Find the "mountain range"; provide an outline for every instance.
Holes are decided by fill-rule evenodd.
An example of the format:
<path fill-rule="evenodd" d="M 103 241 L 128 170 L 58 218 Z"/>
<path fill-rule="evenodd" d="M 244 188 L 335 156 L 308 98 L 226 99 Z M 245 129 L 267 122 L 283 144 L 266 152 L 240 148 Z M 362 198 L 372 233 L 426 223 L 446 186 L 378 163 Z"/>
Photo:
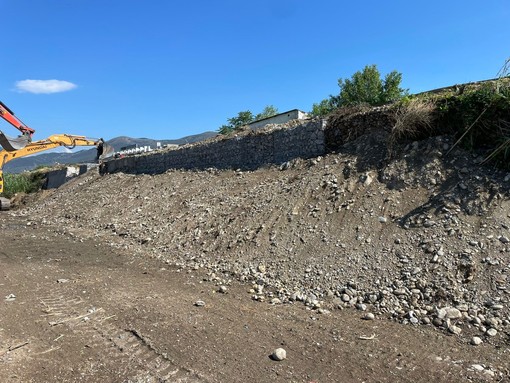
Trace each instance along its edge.
<path fill-rule="evenodd" d="M 53 166 L 59 164 L 69 164 L 90 163 L 95 162 L 96 154 L 96 147 L 90 149 L 80 150 L 72 153 L 52 152 L 24 157 L 13 160 L 5 165 L 3 170 L 9 173 L 18 173 L 36 168 L 40 166 Z M 114 151 L 119 151 L 124 147 L 135 144 L 139 146 L 149 146 L 155 149 L 158 141 L 162 145 L 172 144 L 177 145 L 181 145 L 198 142 L 215 136 L 218 132 L 208 131 L 200 134 L 187 136 L 179 139 L 169 139 L 159 140 L 147 138 L 133 138 L 125 136 L 116 137 L 106 142 L 116 150 Z"/>

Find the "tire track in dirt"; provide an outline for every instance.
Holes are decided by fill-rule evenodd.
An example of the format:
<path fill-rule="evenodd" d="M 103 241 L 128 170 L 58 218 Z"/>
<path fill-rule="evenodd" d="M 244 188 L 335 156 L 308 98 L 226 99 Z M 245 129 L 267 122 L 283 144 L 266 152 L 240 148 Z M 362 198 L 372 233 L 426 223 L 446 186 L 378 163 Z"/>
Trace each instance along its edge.
<path fill-rule="evenodd" d="M 203 377 L 191 370 L 177 366 L 168 354 L 159 352 L 150 340 L 136 329 L 126 329 L 120 328 L 110 321 L 116 316 L 108 313 L 103 309 L 94 307 L 81 298 L 61 295 L 44 297 L 40 299 L 46 315 L 51 318 L 48 322 L 50 326 L 65 326 L 86 343 L 86 347 L 94 351 L 100 359 L 108 365 L 124 383 L 147 383 L 158 382 L 199 383 L 208 381 Z"/>

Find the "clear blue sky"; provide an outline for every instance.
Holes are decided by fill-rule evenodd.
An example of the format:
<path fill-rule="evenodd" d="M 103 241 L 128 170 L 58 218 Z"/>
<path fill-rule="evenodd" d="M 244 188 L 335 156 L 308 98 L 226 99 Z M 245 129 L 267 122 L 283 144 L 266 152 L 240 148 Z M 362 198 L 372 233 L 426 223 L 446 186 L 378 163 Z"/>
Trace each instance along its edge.
<path fill-rule="evenodd" d="M 55 133 L 69 133 L 109 139 L 121 135 L 162 139 L 171 139 L 216 129 L 243 109 L 258 113 L 267 105 L 274 105 L 281 112 L 296 108 L 309 112 L 312 104 L 338 92 L 337 78 L 348 78 L 366 65 L 376 64 L 383 75 L 395 69 L 403 74 L 403 86 L 413 93 L 458 83 L 493 78 L 510 55 L 510 2 L 506 0 L 399 1 L 267 0 L 248 1 L 94 0 L 0 0 L 2 15 L 0 26 L 2 45 L 0 53 L 0 99 L 28 125 L 36 130 L 35 140 Z M 13 137 L 19 132 L 1 120 L 0 129 Z M 55 85 L 47 80 L 59 80 Z"/>

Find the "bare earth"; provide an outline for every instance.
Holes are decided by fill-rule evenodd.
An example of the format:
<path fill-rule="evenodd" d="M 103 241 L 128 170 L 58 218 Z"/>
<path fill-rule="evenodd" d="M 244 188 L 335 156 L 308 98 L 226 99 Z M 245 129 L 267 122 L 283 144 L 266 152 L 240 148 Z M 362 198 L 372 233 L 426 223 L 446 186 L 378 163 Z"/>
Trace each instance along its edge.
<path fill-rule="evenodd" d="M 344 310 L 322 315 L 307 310 L 301 305 L 269 305 L 246 299 L 247 286 L 235 283 L 223 295 L 211 283 L 203 282 L 200 272 L 187 272 L 165 266 L 160 261 L 132 256 L 91 241 L 73 241 L 47 230 L 27 226 L 24 219 L 3 217 L 0 235 L 1 296 L 16 295 L 13 301 L 3 300 L 0 306 L 0 381 L 7 382 L 338 382 L 429 382 L 433 380 L 455 382 L 483 379 L 483 374 L 471 371 L 472 364 L 508 365 L 507 355 L 492 351 L 490 345 L 474 348 L 431 327 L 409 327 L 385 320 L 363 321 L 359 312 Z M 268 356 L 279 346 L 287 350 L 287 360 L 275 362 Z M 203 308 L 193 305 L 198 299 L 206 302 Z"/>
<path fill-rule="evenodd" d="M 437 138 L 408 147 L 401 157 L 382 168 L 373 142 L 357 141 L 351 146 L 365 156 L 346 153 L 247 172 L 234 171 L 170 172 L 158 176 L 115 174 L 102 177 L 91 172 L 54 191 L 45 193 L 16 210 L 0 213 L 0 382 L 421 382 L 510 381 L 509 300 L 509 216 L 508 179 L 472 165 L 472 155 L 442 158 L 447 141 Z M 276 347 L 286 349 L 287 359 L 277 362 L 270 357 Z M 484 342 L 477 346 L 470 344 L 474 335 Z M 373 312 L 374 320 L 362 319 Z"/>

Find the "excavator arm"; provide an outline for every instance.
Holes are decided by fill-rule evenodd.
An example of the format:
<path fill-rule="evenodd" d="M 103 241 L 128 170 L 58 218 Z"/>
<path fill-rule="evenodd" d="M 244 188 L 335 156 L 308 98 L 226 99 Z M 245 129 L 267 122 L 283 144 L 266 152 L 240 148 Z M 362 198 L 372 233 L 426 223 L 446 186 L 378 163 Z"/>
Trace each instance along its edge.
<path fill-rule="evenodd" d="M 71 149 L 77 146 L 96 146 L 98 149 L 98 160 L 101 161 L 113 155 L 113 148 L 105 143 L 102 139 L 95 140 L 81 136 L 62 134 L 49 136 L 47 139 L 31 142 L 23 148 L 13 151 L 9 151 L 4 148 L 4 149 L 0 151 L 0 193 L 2 193 L 4 187 L 3 172 L 3 168 L 6 163 L 14 159 L 31 155 L 62 146 Z"/>
<path fill-rule="evenodd" d="M 96 140 L 80 136 L 64 134 L 59 134 L 53 135 L 43 140 L 36 141 L 32 141 L 32 136 L 36 131 L 30 128 L 14 115 L 14 113 L 4 104 L 0 100 L 0 116 L 20 131 L 21 135 L 15 138 L 8 137 L 0 130 L 0 143 L 1 147 L 0 154 L 0 195 L 4 190 L 3 168 L 6 163 L 14 159 L 31 155 L 62 146 L 72 149 L 77 146 L 97 146 L 97 158 L 100 162 L 114 154 L 113 148 L 105 143 L 103 139 Z M 2 201 L 0 201 L 0 210 L 2 210 Z"/>
<path fill-rule="evenodd" d="M 6 135 L 0 130 L 0 144 L 4 150 L 11 151 L 19 150 L 24 147 L 31 142 L 32 136 L 35 132 L 35 129 L 30 128 L 26 125 L 18 118 L 14 114 L 7 106 L 0 101 L 0 116 L 9 123 L 19 130 L 21 133 L 20 137 L 13 138 Z"/>

